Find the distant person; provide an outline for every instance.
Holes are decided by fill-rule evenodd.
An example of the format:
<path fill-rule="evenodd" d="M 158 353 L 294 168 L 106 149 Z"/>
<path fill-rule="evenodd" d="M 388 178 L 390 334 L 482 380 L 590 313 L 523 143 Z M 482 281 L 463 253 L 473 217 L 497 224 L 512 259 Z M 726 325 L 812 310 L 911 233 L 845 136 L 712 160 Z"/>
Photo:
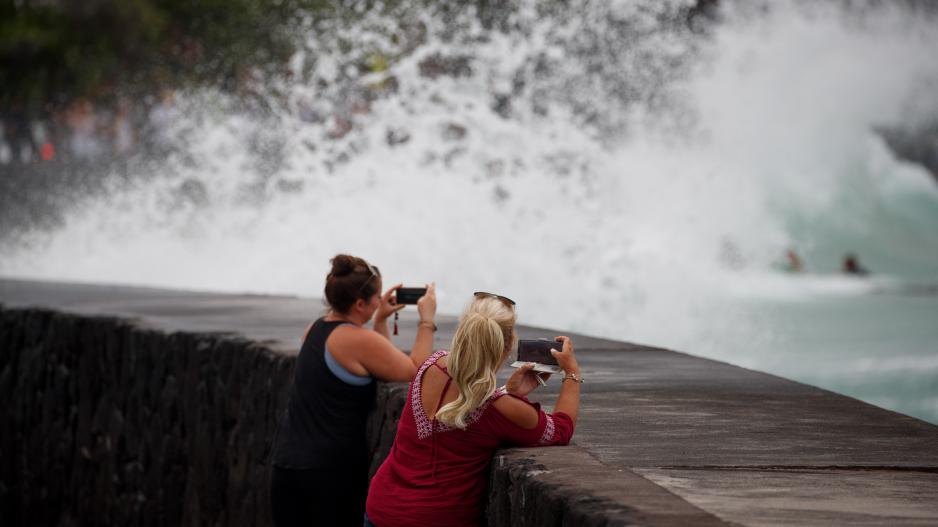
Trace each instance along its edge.
<path fill-rule="evenodd" d="M 7 126 L 4 122 L 1 115 L 0 118 L 0 164 L 6 164 L 12 161 L 13 155 L 7 139 L 7 132 L 6 130 Z"/>
<path fill-rule="evenodd" d="M 14 101 L 7 109 L 3 125 L 4 131 L 4 140 L 10 153 L 10 160 L 14 162 L 28 163 L 32 161 L 38 150 L 38 145 L 35 144 L 29 120 L 26 112 L 21 105 Z"/>
<path fill-rule="evenodd" d="M 861 266 L 855 254 L 850 253 L 844 256 L 842 271 L 847 274 L 860 276 L 864 276 L 869 274 L 868 270 Z"/>
<path fill-rule="evenodd" d="M 68 144 L 70 152 L 75 158 L 83 160 L 93 160 L 102 156 L 106 152 L 98 134 L 99 117 L 94 105 L 89 99 L 82 97 L 71 102 L 65 112 L 65 120 L 71 135 Z"/>
<path fill-rule="evenodd" d="M 412 379 L 418 368 L 431 355 L 436 307 L 435 287 L 432 283 L 417 304 L 420 319 L 410 357 L 403 353 L 390 341 L 387 319 L 405 306 L 393 304 L 397 284 L 381 295 L 382 277 L 378 269 L 361 258 L 341 254 L 332 258 L 332 268 L 326 278 L 325 295 L 329 308 L 327 315 L 316 320 L 308 329 L 298 356 L 287 411 L 280 425 L 273 452 L 271 487 L 272 516 L 275 527 L 320 525 L 327 526 L 361 526 L 367 488 L 368 459 L 365 432 L 366 417 L 375 402 L 376 380 L 405 381 Z M 373 318 L 373 329 L 364 327 Z"/>
<path fill-rule="evenodd" d="M 581 377 L 572 342 L 566 337 L 556 337 L 559 349 L 553 352 L 565 374 L 553 414 L 545 413 L 538 404 L 529 402 L 525 397 L 539 385 L 530 364 L 516 370 L 503 388 L 497 388 L 496 373 L 509 355 L 515 339 L 515 303 L 504 297 L 487 293 L 477 294 L 462 316 L 453 338 L 451 351 L 439 350 L 425 362 L 412 381 L 390 454 L 372 480 L 368 496 L 366 525 L 385 527 L 412 526 L 478 526 L 481 521 L 490 463 L 497 449 L 506 445 L 527 446 L 567 445 L 573 434 L 578 412 Z"/>
<path fill-rule="evenodd" d="M 786 271 L 793 273 L 799 273 L 803 271 L 804 267 L 803 262 L 800 257 L 793 249 L 786 250 Z"/>
<path fill-rule="evenodd" d="M 167 89 L 161 90 L 159 102 L 150 109 L 148 115 L 152 146 L 162 151 L 171 148 L 174 144 L 176 137 L 176 124 L 182 117 L 179 109 L 176 104 L 176 97 L 174 91 Z"/>
<path fill-rule="evenodd" d="M 131 103 L 125 99 L 119 100 L 110 125 L 109 132 L 112 145 L 112 151 L 118 155 L 125 155 L 129 153 L 136 143 L 136 134 L 131 121 Z"/>

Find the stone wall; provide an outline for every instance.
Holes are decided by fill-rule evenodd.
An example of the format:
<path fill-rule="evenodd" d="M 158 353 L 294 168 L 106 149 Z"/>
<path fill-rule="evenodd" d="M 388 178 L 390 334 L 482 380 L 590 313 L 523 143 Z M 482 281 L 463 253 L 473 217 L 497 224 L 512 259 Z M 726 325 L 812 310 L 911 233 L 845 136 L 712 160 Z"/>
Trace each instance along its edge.
<path fill-rule="evenodd" d="M 219 336 L 161 332 L 143 329 L 121 319 L 80 317 L 42 310 L 0 310 L 0 397 L 5 403 L 0 412 L 0 512 L 5 525 L 269 525 L 267 487 L 269 449 L 292 375 L 293 359 L 248 341 Z"/>
<path fill-rule="evenodd" d="M 205 525 L 270 526 L 268 493 L 269 453 L 292 377 L 294 358 L 253 342 L 224 335 L 163 332 L 145 329 L 125 319 L 69 315 L 49 310 L 0 309 L 0 453 L 0 517 L 7 526 L 121 525 L 126 526 Z M 583 499 L 567 500 L 563 486 L 543 480 L 544 467 L 523 449 L 499 454 L 493 467 L 488 516 L 490 525 L 569 525 L 571 520 L 593 516 L 592 524 L 607 524 L 595 506 L 582 509 Z M 405 384 L 381 384 L 369 425 L 369 445 L 373 452 L 372 473 L 389 451 L 406 395 Z"/>

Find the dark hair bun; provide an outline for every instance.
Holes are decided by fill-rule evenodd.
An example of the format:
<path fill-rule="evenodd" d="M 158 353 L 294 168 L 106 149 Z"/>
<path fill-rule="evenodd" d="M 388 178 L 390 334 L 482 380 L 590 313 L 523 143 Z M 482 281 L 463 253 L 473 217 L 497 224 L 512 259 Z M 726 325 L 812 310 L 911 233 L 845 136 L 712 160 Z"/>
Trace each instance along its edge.
<path fill-rule="evenodd" d="M 354 270 L 360 259 L 346 254 L 338 254 L 331 260 L 332 266 L 331 275 L 335 277 L 342 277 L 351 274 Z"/>
<path fill-rule="evenodd" d="M 364 259 L 346 254 L 338 254 L 331 260 L 332 268 L 327 277 L 324 291 L 327 302 L 332 309 L 340 313 L 346 313 L 357 299 L 369 299 L 378 292 L 381 284 L 380 279 L 380 274 L 375 267 L 371 266 Z"/>

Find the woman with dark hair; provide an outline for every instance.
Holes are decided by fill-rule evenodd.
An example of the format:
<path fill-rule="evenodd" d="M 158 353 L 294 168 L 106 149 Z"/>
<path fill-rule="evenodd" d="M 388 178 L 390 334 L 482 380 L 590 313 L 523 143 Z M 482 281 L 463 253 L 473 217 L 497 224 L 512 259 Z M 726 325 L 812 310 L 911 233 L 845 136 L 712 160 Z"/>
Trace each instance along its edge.
<path fill-rule="evenodd" d="M 341 254 L 332 258 L 332 268 L 326 279 L 325 296 L 330 311 L 309 326 L 297 359 L 294 380 L 286 413 L 281 423 L 274 446 L 271 481 L 271 503 L 274 525 L 278 527 L 298 525 L 361 525 L 366 495 L 368 462 L 364 423 L 375 399 L 375 379 L 390 381 L 409 381 L 431 353 L 436 309 L 435 287 L 432 283 L 417 304 L 420 320 L 410 357 L 399 350 L 390 340 L 387 319 L 405 306 L 393 303 L 399 283 L 381 295 L 382 278 L 378 269 L 361 258 Z M 373 329 L 364 327 L 373 318 Z"/>

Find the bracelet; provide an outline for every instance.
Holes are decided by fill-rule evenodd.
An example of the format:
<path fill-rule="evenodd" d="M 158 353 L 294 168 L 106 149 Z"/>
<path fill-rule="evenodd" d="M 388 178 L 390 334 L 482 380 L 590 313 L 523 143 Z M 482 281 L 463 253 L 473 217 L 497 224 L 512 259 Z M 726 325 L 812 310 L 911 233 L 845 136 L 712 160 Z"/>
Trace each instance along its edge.
<path fill-rule="evenodd" d="M 572 380 L 581 384 L 585 381 L 575 373 L 566 373 L 561 382 L 568 380 Z"/>
<path fill-rule="evenodd" d="M 434 332 L 438 331 L 437 330 L 437 326 L 434 322 L 426 321 L 421 321 L 418 323 L 418 327 L 424 326 L 429 328 Z"/>

